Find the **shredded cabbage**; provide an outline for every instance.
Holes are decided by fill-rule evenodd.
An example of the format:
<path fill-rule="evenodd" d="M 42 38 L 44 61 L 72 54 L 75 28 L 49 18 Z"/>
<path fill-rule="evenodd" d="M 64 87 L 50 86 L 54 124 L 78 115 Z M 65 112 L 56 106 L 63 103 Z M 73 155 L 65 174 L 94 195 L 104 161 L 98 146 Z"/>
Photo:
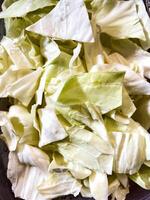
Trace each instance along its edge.
<path fill-rule="evenodd" d="M 127 1 L 117 0 L 33 0 L 4 0 L 0 14 L 0 18 L 4 18 L 6 33 L 0 43 L 0 99 L 8 97 L 10 106 L 7 112 L 0 111 L 0 125 L 2 132 L 0 136 L 6 143 L 10 152 L 8 166 L 7 175 L 11 182 L 15 196 L 28 200 L 47 200 L 71 194 L 76 197 L 79 193 L 84 197 L 93 198 L 97 200 L 107 200 L 109 196 L 117 200 L 124 200 L 129 192 L 129 179 L 146 189 L 150 189 L 150 136 L 148 132 L 150 128 L 150 54 L 147 50 L 150 46 L 150 20 L 142 1 L 134 0 Z"/>

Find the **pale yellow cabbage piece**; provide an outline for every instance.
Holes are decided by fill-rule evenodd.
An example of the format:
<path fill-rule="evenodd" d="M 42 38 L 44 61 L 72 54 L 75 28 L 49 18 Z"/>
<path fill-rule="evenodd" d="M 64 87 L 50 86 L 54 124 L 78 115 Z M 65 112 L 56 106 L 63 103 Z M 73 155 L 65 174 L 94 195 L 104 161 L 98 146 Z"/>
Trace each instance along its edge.
<path fill-rule="evenodd" d="M 95 11 L 93 15 L 95 16 L 96 22 L 100 27 L 102 32 L 104 32 L 116 38 L 124 39 L 127 38 L 138 38 L 142 40 L 146 40 L 143 28 L 140 22 L 136 9 L 136 5 L 134 1 L 125 1 L 109 0 L 106 0 L 102 1 L 97 1 L 97 6 L 93 4 L 94 7 L 96 7 Z"/>
<path fill-rule="evenodd" d="M 32 42 L 28 36 L 21 36 L 15 40 L 13 40 L 8 37 L 4 36 L 1 42 L 1 44 L 9 55 L 10 59 L 16 67 L 16 69 L 20 69 L 24 68 L 35 69 L 42 66 L 43 64 L 42 57 L 40 54 L 40 50 L 38 46 Z"/>
<path fill-rule="evenodd" d="M 28 13 L 34 11 L 38 9 L 41 9 L 45 7 L 55 5 L 57 2 L 57 0 L 46 0 L 42 1 L 38 0 L 18 0 L 13 3 L 6 9 L 0 13 L 0 18 L 6 18 L 19 17 L 23 17 Z"/>
<path fill-rule="evenodd" d="M 143 27 L 145 36 L 146 37 L 146 41 L 140 41 L 141 44 L 144 49 L 148 49 L 150 46 L 150 33 L 149 35 L 150 27 L 150 19 L 147 11 L 143 1 L 135 0 L 134 0 L 135 2 L 136 3 L 138 16 Z"/>
<path fill-rule="evenodd" d="M 58 119 L 54 108 L 46 107 L 42 109 L 38 109 L 39 120 L 40 126 L 41 127 L 39 135 L 40 137 L 39 143 L 39 147 L 41 147 L 50 143 L 57 141 L 62 140 L 66 137 L 67 137 L 67 134 L 63 127 L 60 123 Z"/>
<path fill-rule="evenodd" d="M 46 38 L 42 38 L 40 43 L 40 47 L 41 53 L 46 59 L 46 61 L 45 65 L 49 64 L 50 63 L 54 60 L 59 56 L 61 52 L 59 48 L 59 47 L 55 41 L 51 40 L 47 37 Z"/>
<path fill-rule="evenodd" d="M 86 168 L 79 164 L 73 161 L 68 162 L 65 160 L 64 160 L 63 156 L 58 153 L 54 153 L 53 155 L 53 159 L 49 166 L 49 171 L 65 170 L 63 169 L 69 170 L 71 174 L 72 174 L 74 178 L 79 179 L 84 179 L 88 177 L 91 173 L 91 170 L 87 169 L 89 168 Z"/>
<path fill-rule="evenodd" d="M 67 81 L 66 82 L 58 98 L 58 102 L 60 102 L 67 105 L 79 105 L 88 102 L 100 107 L 102 114 L 106 113 L 122 105 L 122 82 L 124 74 L 123 72 L 106 72 L 96 73 L 90 72 L 92 73 L 85 73 L 77 76 L 73 76 Z"/>
<path fill-rule="evenodd" d="M 104 125 L 103 119 L 99 107 L 97 107 L 91 104 L 88 103 L 84 106 L 69 106 L 61 105 L 57 104 L 56 108 L 59 113 L 73 126 L 79 126 L 77 127 L 82 128 L 85 126 L 89 127 L 96 135 L 100 136 L 104 141 L 109 142 L 108 134 L 107 133 L 106 128 Z M 69 127 L 70 129 L 70 126 Z"/>
<path fill-rule="evenodd" d="M 23 145 L 19 145 L 18 149 L 17 150 L 17 155 L 20 162 L 27 165 L 34 166 L 40 169 L 44 172 L 47 172 L 48 170 L 49 165 L 50 163 L 50 159 L 49 157 L 45 152 L 38 148 L 30 145 L 24 144 Z"/>
<path fill-rule="evenodd" d="M 96 19 L 92 18 L 92 22 L 91 20 L 94 35 L 94 39 L 95 39 L 94 43 L 86 43 L 82 46 L 84 46 L 84 57 L 86 64 L 88 72 L 89 70 L 90 72 L 91 68 L 93 68 L 94 65 L 99 65 L 104 64 L 104 59 L 103 50 L 100 39 L 99 40 L 100 31 L 98 27 L 97 28 L 95 20 Z"/>
<path fill-rule="evenodd" d="M 67 172 L 58 172 L 60 173 L 54 172 L 50 173 L 46 180 L 38 186 L 38 191 L 44 198 L 49 199 L 57 198 L 57 197 L 66 195 L 71 194 L 72 194 L 75 196 L 77 196 L 80 192 L 82 186 L 79 181 L 73 178 L 70 173 L 66 171 Z"/>
<path fill-rule="evenodd" d="M 97 172 L 93 172 L 93 173 L 89 178 L 89 184 L 91 193 L 95 200 L 107 200 L 108 198 L 108 181 L 107 176 L 108 175 Z"/>
<path fill-rule="evenodd" d="M 148 78 L 150 78 L 150 67 L 149 63 L 150 57 L 150 53 L 142 49 L 142 48 L 132 41 L 128 39 L 122 40 L 115 39 L 108 37 L 104 38 L 104 36 L 101 41 L 102 41 L 104 46 L 106 45 L 107 47 L 111 49 L 111 51 L 119 53 L 128 61 L 125 63 L 121 63 L 117 61 L 123 60 L 122 59 L 121 56 L 117 54 L 114 55 L 114 57 L 115 58 L 111 61 L 116 63 L 116 61 L 121 64 L 129 66 L 133 66 L 135 65 L 138 70 L 137 71 L 138 75 L 140 73 L 142 77 L 144 76 Z M 116 56 L 115 55 L 118 55 L 118 57 Z M 118 58 L 119 56 L 119 60 Z M 128 62 L 128 65 L 127 63 Z"/>
<path fill-rule="evenodd" d="M 111 71 L 120 72 L 125 72 L 124 81 L 124 85 L 127 89 L 128 93 L 131 95 L 150 95 L 150 83 L 142 76 L 138 73 L 137 73 L 132 69 L 128 66 L 123 64 L 120 64 L 118 60 L 118 56 L 117 57 L 115 53 L 115 55 L 113 55 L 113 59 L 112 56 L 112 55 L 107 59 L 111 59 L 109 60 L 108 61 L 112 64 L 99 65 L 93 66 L 93 67 L 91 71 L 96 73 L 97 72 L 113 72 Z M 115 62 L 111 60 L 114 60 L 114 56 L 117 61 L 115 61 Z M 115 63 L 113 64 L 111 63 L 113 62 Z"/>
<path fill-rule="evenodd" d="M 150 188 L 150 167 L 148 166 L 143 165 L 140 170 L 136 173 L 130 176 L 130 179 L 136 183 L 143 188 L 147 190 L 149 190 Z"/>
<path fill-rule="evenodd" d="M 12 63 L 6 51 L 2 45 L 0 45 L 0 74 L 4 73 L 10 66 Z"/>
<path fill-rule="evenodd" d="M 9 96 L 14 98 L 20 101 L 24 106 L 28 106 L 28 105 L 34 96 L 39 83 L 39 79 L 41 75 L 42 71 L 42 68 L 38 68 L 37 70 L 33 71 L 32 71 L 28 69 L 18 69 L 20 70 L 12 69 L 15 67 L 10 67 L 5 73 L 0 76 L 0 97 L 7 97 Z"/>
<path fill-rule="evenodd" d="M 26 28 L 27 31 L 29 31 L 45 36 L 47 36 L 60 39 L 69 40 L 74 40 L 82 42 L 94 42 L 94 40 L 91 26 L 89 18 L 86 7 L 85 6 L 83 0 L 75 0 L 77 1 L 71 0 L 60 0 L 56 6 L 52 11 L 37 22 L 34 24 Z"/>
<path fill-rule="evenodd" d="M 40 195 L 37 189 L 37 186 L 40 184 L 47 178 L 48 174 L 48 173 L 43 172 L 42 170 L 37 167 L 26 165 L 21 164 L 18 159 L 17 154 L 14 152 L 10 152 L 9 155 L 9 160 L 8 165 L 7 176 L 11 182 L 12 184 L 12 190 L 14 191 L 15 197 L 19 197 L 23 199 L 38 200 L 46 200 L 45 198 Z"/>
<path fill-rule="evenodd" d="M 95 134 L 85 129 L 79 128 L 76 128 L 78 127 L 68 130 L 69 134 L 70 142 L 66 142 L 60 143 L 58 145 L 58 152 L 63 155 L 64 159 L 70 162 L 74 161 L 73 162 L 91 170 L 97 170 L 101 172 L 106 172 L 110 174 L 112 173 L 113 159 L 110 157 L 113 157 L 113 149 L 111 145 L 105 141 Z M 107 158 L 108 155 L 108 160 Z M 109 169 L 108 167 L 109 164 Z"/>
<path fill-rule="evenodd" d="M 3 134 L 0 137 L 1 139 L 5 141 L 8 147 L 9 151 L 15 151 L 17 147 L 17 144 L 19 140 L 19 137 L 15 134 L 14 127 L 13 127 L 11 122 L 8 117 L 8 114 L 6 112 L 2 112 L 1 110 L 0 115 L 0 123 L 1 129 Z"/>
<path fill-rule="evenodd" d="M 118 124 L 113 121 L 109 118 L 105 118 L 105 124 L 107 128 L 110 135 L 111 141 L 115 148 L 114 163 L 113 168 L 114 172 L 119 173 L 125 173 L 132 174 L 137 173 L 140 168 L 144 162 L 144 161 L 149 160 L 149 147 L 150 137 L 147 131 L 139 124 L 131 119 L 130 118 L 130 123 L 126 125 L 119 123 Z"/>
<path fill-rule="evenodd" d="M 28 110 L 24 106 L 20 105 L 15 105 L 11 106 L 8 113 L 8 117 L 13 127 L 14 132 L 19 138 L 19 143 L 22 144 L 27 144 L 36 145 L 38 144 L 39 136 L 37 131 L 33 126 L 33 120 L 31 115 Z"/>

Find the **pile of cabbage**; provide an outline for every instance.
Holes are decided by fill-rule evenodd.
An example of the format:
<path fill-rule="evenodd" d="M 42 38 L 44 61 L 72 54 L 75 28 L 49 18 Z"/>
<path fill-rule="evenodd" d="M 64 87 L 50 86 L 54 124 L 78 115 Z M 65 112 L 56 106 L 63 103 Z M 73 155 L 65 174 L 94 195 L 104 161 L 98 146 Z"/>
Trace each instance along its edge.
<path fill-rule="evenodd" d="M 121 1 L 117 0 L 4 0 L 0 17 L 5 19 L 6 34 L 0 42 L 0 99 L 9 98 L 11 105 L 8 112 L 0 111 L 0 124 L 2 132 L 1 138 L 5 141 L 10 151 L 9 156 L 7 175 L 11 182 L 15 196 L 28 200 L 47 200 L 70 194 L 76 196 L 80 194 L 84 197 L 92 197 L 97 200 L 107 200 L 110 194 L 113 199 L 124 200 L 129 190 L 129 178 L 145 189 L 150 189 L 150 136 L 148 132 L 150 125 L 150 82 L 150 55 L 147 51 L 150 47 L 150 20 L 142 0 Z"/>

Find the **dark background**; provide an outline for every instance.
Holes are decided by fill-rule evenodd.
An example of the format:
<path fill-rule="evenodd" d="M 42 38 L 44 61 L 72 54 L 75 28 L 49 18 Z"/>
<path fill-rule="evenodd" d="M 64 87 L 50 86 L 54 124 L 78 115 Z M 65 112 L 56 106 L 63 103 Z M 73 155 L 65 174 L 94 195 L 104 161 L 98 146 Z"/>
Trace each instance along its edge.
<path fill-rule="evenodd" d="M 13 193 L 11 190 L 11 185 L 9 181 L 6 176 L 7 169 L 8 155 L 8 150 L 4 142 L 0 140 L 0 200 L 21 200 L 18 198 L 14 198 L 14 194 Z M 150 200 L 150 191 L 143 190 L 143 189 L 136 185 L 132 182 L 130 182 L 130 194 L 128 195 L 126 200 Z M 7 110 L 9 106 L 7 103 L 7 99 L 0 99 L 0 110 Z M 72 200 L 74 199 L 79 200 L 84 199 L 80 196 L 79 196 L 75 198 L 72 196 L 67 196 L 65 197 L 59 198 L 59 200 Z M 2 20 L 0 20 L 0 40 L 4 34 L 4 25 Z M 148 13 L 150 12 L 149 10 L 150 4 L 150 0 L 144 0 Z M 0 6 L 2 2 L 2 1 L 3 0 L 0 0 Z"/>

